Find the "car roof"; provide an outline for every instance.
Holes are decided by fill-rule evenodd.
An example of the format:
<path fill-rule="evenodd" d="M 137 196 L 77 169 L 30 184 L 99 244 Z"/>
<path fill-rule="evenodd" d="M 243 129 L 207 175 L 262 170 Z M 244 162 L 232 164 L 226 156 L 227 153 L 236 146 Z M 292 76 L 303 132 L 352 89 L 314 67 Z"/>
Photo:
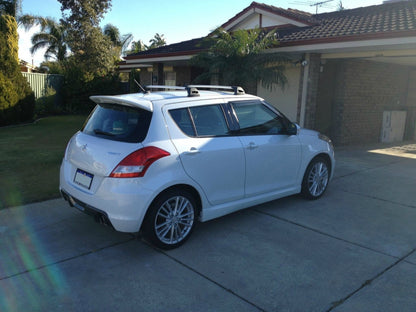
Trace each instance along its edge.
<path fill-rule="evenodd" d="M 184 102 L 190 102 L 190 103 L 202 100 L 217 99 L 252 99 L 254 98 L 259 99 L 258 97 L 251 95 L 245 94 L 243 90 L 239 95 L 232 92 L 220 91 L 213 91 L 197 90 L 197 95 L 190 95 L 189 90 L 187 90 L 183 87 L 173 87 L 174 91 L 163 91 L 115 95 L 99 95 L 90 97 L 91 100 L 98 104 L 103 103 L 113 103 L 135 107 L 138 107 L 151 112 L 154 110 L 154 105 L 160 106 L 166 104 Z M 207 85 L 202 87 L 208 87 Z M 229 88 L 235 88 L 234 86 Z"/>

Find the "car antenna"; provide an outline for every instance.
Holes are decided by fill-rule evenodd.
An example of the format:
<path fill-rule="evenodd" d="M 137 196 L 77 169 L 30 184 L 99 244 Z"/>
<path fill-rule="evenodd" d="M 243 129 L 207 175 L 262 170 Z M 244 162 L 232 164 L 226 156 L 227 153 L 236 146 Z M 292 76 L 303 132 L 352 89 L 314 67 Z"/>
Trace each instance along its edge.
<path fill-rule="evenodd" d="M 134 79 L 134 81 L 142 91 L 143 93 L 147 93 L 147 91 L 138 83 L 136 79 Z"/>

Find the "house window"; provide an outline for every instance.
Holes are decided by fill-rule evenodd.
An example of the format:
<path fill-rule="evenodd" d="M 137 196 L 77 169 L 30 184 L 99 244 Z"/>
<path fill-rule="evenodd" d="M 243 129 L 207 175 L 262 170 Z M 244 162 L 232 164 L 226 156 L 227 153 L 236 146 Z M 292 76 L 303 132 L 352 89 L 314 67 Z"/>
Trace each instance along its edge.
<path fill-rule="evenodd" d="M 176 84 L 176 72 L 166 72 L 164 73 L 165 75 L 165 85 L 171 86 L 175 86 Z"/>

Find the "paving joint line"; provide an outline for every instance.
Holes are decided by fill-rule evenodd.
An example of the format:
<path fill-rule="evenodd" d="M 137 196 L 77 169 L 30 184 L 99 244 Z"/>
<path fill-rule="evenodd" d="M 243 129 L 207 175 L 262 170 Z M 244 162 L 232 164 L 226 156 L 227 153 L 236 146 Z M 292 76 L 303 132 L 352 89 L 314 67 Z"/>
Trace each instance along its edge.
<path fill-rule="evenodd" d="M 386 253 L 354 242 L 350 241 L 322 231 L 290 220 L 285 218 L 280 217 L 260 210 L 254 209 L 252 209 L 256 212 L 276 219 L 303 228 L 314 232 L 334 239 L 353 245 L 373 252 L 386 256 L 393 258 L 398 259 L 399 257 L 392 255 Z"/>
<path fill-rule="evenodd" d="M 6 280 L 12 278 L 28 273 L 29 273 L 43 269 L 52 266 L 76 259 L 85 256 L 113 247 L 124 244 L 131 241 L 135 239 L 135 235 L 131 235 L 129 239 L 121 241 L 105 246 L 99 248 L 84 252 L 80 254 L 74 256 L 59 260 L 55 262 L 42 265 L 39 266 L 31 269 L 27 269 L 23 271 L 10 275 L 2 277 L 0 277 L 0 281 Z"/>
<path fill-rule="evenodd" d="M 333 180 L 337 180 L 346 177 L 354 175 L 359 173 L 368 171 L 381 168 L 384 167 L 400 163 L 402 161 L 399 160 L 395 161 L 389 162 L 385 164 L 363 169 L 354 171 L 350 173 L 345 174 L 341 176 L 335 176 L 331 179 Z M 336 164 L 335 167 L 336 169 Z"/>
<path fill-rule="evenodd" d="M 414 253 L 416 249 L 413 249 L 408 253 L 400 258 L 392 264 L 376 275 L 372 278 L 368 280 L 365 281 L 359 288 L 352 292 L 344 298 L 341 299 L 332 303 L 332 306 L 325 312 L 329 312 L 341 305 L 357 293 L 366 287 L 370 285 L 377 279 L 396 266 L 401 262 L 406 262 L 405 259 L 413 253 Z"/>
<path fill-rule="evenodd" d="M 356 192 L 345 190 L 340 189 L 339 191 L 344 192 L 350 194 L 362 196 L 368 198 L 377 200 L 388 203 L 406 207 L 414 209 L 416 209 L 416 206 L 411 205 L 393 201 L 386 199 L 381 198 Z"/>
<path fill-rule="evenodd" d="M 210 282 L 216 285 L 227 292 L 243 301 L 262 312 L 266 312 L 268 311 L 260 307 L 254 303 L 243 297 L 238 294 L 231 289 L 224 286 L 223 285 L 204 274 L 200 272 L 188 265 L 181 261 L 177 259 L 173 256 L 168 254 L 167 252 L 152 245 L 146 241 L 147 240 L 142 239 L 143 243 L 147 244 L 148 246 L 152 248 L 156 251 L 164 255 L 187 269 L 191 271 Z"/>

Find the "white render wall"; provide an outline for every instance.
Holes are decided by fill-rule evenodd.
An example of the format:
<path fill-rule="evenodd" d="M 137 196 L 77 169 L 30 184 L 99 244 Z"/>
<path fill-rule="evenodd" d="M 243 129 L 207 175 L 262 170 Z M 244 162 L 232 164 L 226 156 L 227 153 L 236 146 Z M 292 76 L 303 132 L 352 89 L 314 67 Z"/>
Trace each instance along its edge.
<path fill-rule="evenodd" d="M 271 91 L 266 89 L 261 86 L 261 82 L 258 83 L 257 90 L 257 95 L 265 99 L 269 103 L 278 109 L 284 114 L 292 121 L 296 122 L 298 102 L 299 86 L 301 72 L 301 68 L 298 64 L 298 66 L 291 66 L 286 69 L 285 74 L 287 78 L 288 82 L 283 91 L 278 85 Z"/>

